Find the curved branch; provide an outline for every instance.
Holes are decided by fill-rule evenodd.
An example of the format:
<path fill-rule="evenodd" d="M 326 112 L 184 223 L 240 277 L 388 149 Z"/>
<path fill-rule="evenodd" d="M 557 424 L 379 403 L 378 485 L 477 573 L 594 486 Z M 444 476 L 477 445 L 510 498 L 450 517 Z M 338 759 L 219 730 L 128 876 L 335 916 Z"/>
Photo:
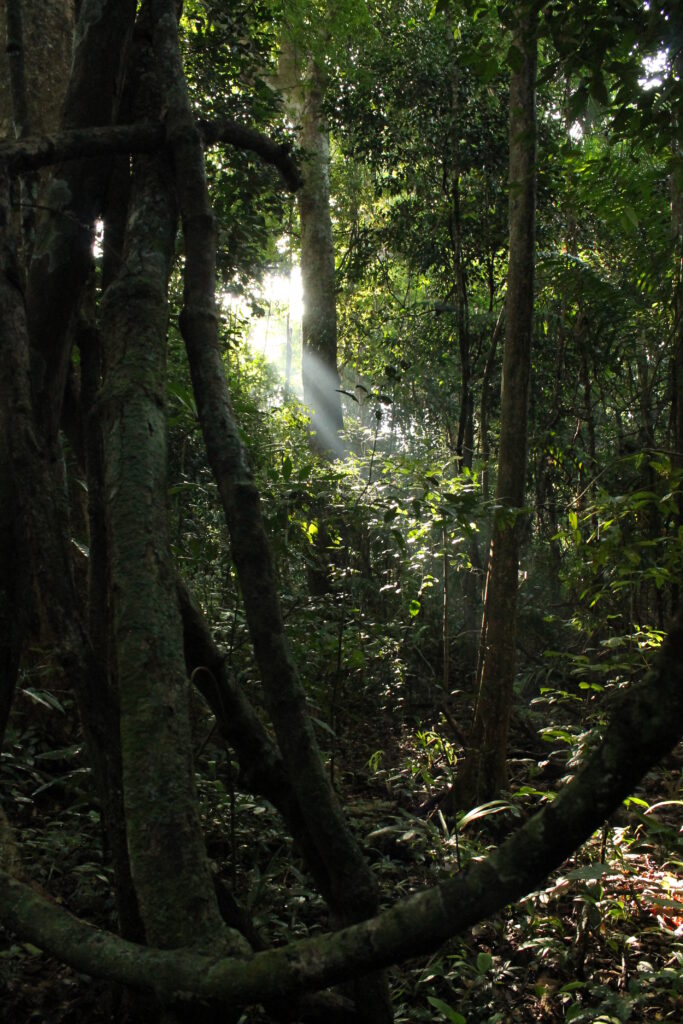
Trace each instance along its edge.
<path fill-rule="evenodd" d="M 296 191 L 303 185 L 299 169 L 288 143 L 277 143 L 258 131 L 230 121 L 216 121 L 200 120 L 197 125 L 206 146 L 223 143 L 254 153 L 267 163 L 271 164 L 277 168 L 291 191 Z"/>
<path fill-rule="evenodd" d="M 181 65 L 174 0 L 152 0 L 158 61 L 168 108 L 167 125 L 173 156 L 186 253 L 183 301 L 179 324 L 185 342 L 200 424 L 225 514 L 252 641 L 280 751 L 310 837 L 330 877 L 332 909 L 343 923 L 372 917 L 378 906 L 376 882 L 344 817 L 323 767 L 314 731 L 306 709 L 306 695 L 287 646 L 270 548 L 261 513 L 260 501 L 230 402 L 218 338 L 215 292 L 216 227 L 209 196 L 204 160 Z M 390 1018 L 376 1015 L 373 1024 Z"/>
<path fill-rule="evenodd" d="M 27 138 L 17 142 L 0 142 L 0 160 L 5 161 L 11 173 L 18 173 L 65 161 L 112 154 L 153 152 L 166 145 L 166 127 L 162 121 L 120 126 L 95 127 L 67 130 L 51 135 Z M 254 153 L 264 161 L 276 167 L 291 191 L 296 191 L 301 184 L 298 168 L 289 145 L 277 143 L 258 131 L 227 120 L 212 121 L 200 120 L 196 125 L 205 145 L 225 144 Z"/>
<path fill-rule="evenodd" d="M 202 999 L 240 1006 L 323 987 L 434 949 L 447 939 L 535 889 L 608 817 L 649 769 L 676 743 L 683 731 L 683 614 L 677 621 L 661 651 L 656 672 L 645 683 L 632 686 L 617 703 L 604 739 L 577 775 L 557 797 L 483 862 L 472 862 L 463 872 L 427 891 L 405 899 L 374 918 L 333 933 L 257 954 L 249 961 L 208 957 L 188 950 L 160 951 L 138 946 L 90 927 L 0 871 L 0 916 L 7 927 L 81 971 L 136 987 L 150 989 L 166 1004 Z"/>
<path fill-rule="evenodd" d="M 241 774 L 250 791 L 265 796 L 281 814 L 293 838 L 297 843 L 323 897 L 329 902 L 331 895 L 331 884 L 328 871 L 309 835 L 305 820 L 285 768 L 279 748 L 269 735 L 246 696 L 230 675 L 224 657 L 214 641 L 209 627 L 198 604 L 184 583 L 177 578 L 176 588 L 183 625 L 185 660 L 188 675 L 202 694 L 215 716 L 224 737 L 237 753 Z"/>

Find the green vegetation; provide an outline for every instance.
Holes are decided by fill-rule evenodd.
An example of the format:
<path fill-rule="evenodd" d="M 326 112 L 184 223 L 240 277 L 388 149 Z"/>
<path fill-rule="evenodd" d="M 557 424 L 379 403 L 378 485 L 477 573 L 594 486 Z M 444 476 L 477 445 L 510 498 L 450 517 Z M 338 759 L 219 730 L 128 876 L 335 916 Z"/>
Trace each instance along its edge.
<path fill-rule="evenodd" d="M 0 146 L 0 965 L 1 1021 L 259 1022 L 674 1022 L 683 1016 L 683 647 L 680 594 L 683 571 L 683 56 L 676 4 L 456 0 L 185 2 L 178 22 L 173 0 L 49 0 L 68 41 L 69 57 L 41 77 L 38 0 L 7 0 L 3 14 L 8 42 L 0 96 L 14 117 Z M 57 77 L 64 103 L 57 122 L 52 94 Z"/>

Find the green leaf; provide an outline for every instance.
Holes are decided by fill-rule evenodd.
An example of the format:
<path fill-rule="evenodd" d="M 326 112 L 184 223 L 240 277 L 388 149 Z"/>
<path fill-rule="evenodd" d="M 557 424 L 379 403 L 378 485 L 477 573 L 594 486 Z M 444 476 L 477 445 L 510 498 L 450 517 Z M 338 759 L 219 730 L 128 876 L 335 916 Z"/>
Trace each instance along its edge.
<path fill-rule="evenodd" d="M 480 77 L 483 83 L 486 84 L 495 78 L 500 72 L 499 60 L 495 57 L 489 57 L 484 62 L 480 72 Z"/>
<path fill-rule="evenodd" d="M 631 796 L 624 800 L 624 806 L 628 808 L 632 805 L 644 808 L 648 810 L 650 806 L 647 801 L 641 798 L 635 796 Z"/>
<path fill-rule="evenodd" d="M 494 800 L 478 806 L 469 811 L 460 819 L 459 828 L 461 829 L 472 822 L 501 812 L 507 810 L 517 810 L 509 802 L 501 800 Z"/>
<path fill-rule="evenodd" d="M 64 714 L 65 710 L 59 699 L 48 691 L 34 689 L 36 688 L 28 687 L 22 690 L 23 694 L 29 697 L 35 702 L 47 708 L 50 708 Z"/>
<path fill-rule="evenodd" d="M 90 776 L 90 768 L 85 767 L 72 770 L 58 777 L 51 778 L 31 792 L 31 797 L 33 798 L 42 793 L 56 786 L 58 787 L 80 776 Z"/>
<path fill-rule="evenodd" d="M 443 1001 L 430 995 L 427 1000 L 435 1009 L 442 1013 L 451 1024 L 467 1024 L 466 1019 L 463 1015 L 454 1010 L 447 1004 Z"/>
<path fill-rule="evenodd" d="M 565 878 L 572 880 L 594 880 L 599 879 L 610 870 L 609 866 L 602 864 L 590 864 L 572 870 L 566 873 Z"/>
<path fill-rule="evenodd" d="M 74 744 L 67 747 L 35 754 L 35 761 L 57 761 L 70 760 L 75 757 L 82 751 L 82 744 Z"/>
<path fill-rule="evenodd" d="M 476 962 L 477 971 L 481 974 L 484 974 L 492 968 L 493 964 L 493 958 L 491 954 L 486 952 L 481 952 L 477 955 Z"/>
<path fill-rule="evenodd" d="M 283 460 L 282 465 L 282 477 L 285 482 L 288 482 L 291 478 L 293 467 L 292 460 L 288 454 Z"/>
<path fill-rule="evenodd" d="M 169 486 L 167 493 L 169 497 L 171 497 L 190 491 L 197 491 L 200 493 L 205 493 L 204 489 L 197 482 L 188 481 Z"/>
<path fill-rule="evenodd" d="M 404 537 L 400 530 L 396 528 L 391 530 L 391 534 L 395 541 L 398 547 L 404 552 L 407 550 L 406 542 Z"/>
<path fill-rule="evenodd" d="M 450 0 L 433 0 L 431 11 L 429 16 L 430 20 L 434 18 L 437 14 L 447 11 Z"/>
<path fill-rule="evenodd" d="M 604 79 L 601 73 L 597 72 L 591 80 L 590 89 L 590 94 L 596 101 L 604 106 L 609 105 L 609 98 Z"/>
<path fill-rule="evenodd" d="M 569 121 L 573 121 L 577 119 L 585 113 L 588 97 L 588 92 L 585 82 L 574 92 L 569 101 L 568 106 L 568 117 Z"/>
<path fill-rule="evenodd" d="M 626 218 L 635 229 L 639 226 L 639 219 L 637 214 L 635 210 L 630 206 L 626 206 L 623 211 Z"/>
<path fill-rule="evenodd" d="M 336 737 L 336 733 L 332 727 L 327 723 L 323 720 L 312 715 L 310 717 L 312 722 L 329 734 L 334 737 Z"/>
<path fill-rule="evenodd" d="M 681 901 L 657 895 L 644 894 L 641 898 L 647 906 L 658 912 L 665 911 L 675 911 L 675 916 L 679 916 L 683 906 Z"/>
<path fill-rule="evenodd" d="M 586 987 L 586 982 L 578 980 L 570 982 L 563 986 L 559 989 L 558 994 L 563 994 L 572 992 L 580 989 Z"/>
<path fill-rule="evenodd" d="M 195 417 L 197 416 L 197 411 L 196 404 L 192 390 L 174 382 L 168 382 L 167 387 L 167 393 L 176 399 L 181 406 Z"/>
<path fill-rule="evenodd" d="M 410 617 L 414 618 L 420 613 L 421 607 L 421 603 L 418 599 L 413 599 L 410 604 L 409 611 Z"/>
<path fill-rule="evenodd" d="M 638 226 L 639 221 L 637 215 L 632 207 L 628 206 L 623 209 L 619 215 L 619 220 L 624 231 L 630 234 L 634 232 Z"/>
<path fill-rule="evenodd" d="M 351 668 L 358 668 L 364 666 L 365 662 L 365 656 L 362 650 L 358 648 L 353 648 L 346 656 L 347 665 Z"/>

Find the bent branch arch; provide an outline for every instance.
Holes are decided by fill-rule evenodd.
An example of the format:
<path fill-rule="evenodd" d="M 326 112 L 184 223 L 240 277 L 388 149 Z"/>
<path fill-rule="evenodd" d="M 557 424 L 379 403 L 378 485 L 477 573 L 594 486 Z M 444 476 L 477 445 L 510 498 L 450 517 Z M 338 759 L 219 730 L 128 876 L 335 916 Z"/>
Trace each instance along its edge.
<path fill-rule="evenodd" d="M 11 174 L 18 174 L 60 162 L 121 153 L 150 153 L 166 146 L 166 127 L 162 121 L 119 126 L 93 127 L 67 130 L 51 135 L 25 138 L 19 142 L 0 142 L 0 161 L 5 162 Z M 224 144 L 253 153 L 278 169 L 289 189 L 295 191 L 302 185 L 296 161 L 288 144 L 275 142 L 258 131 L 232 121 L 222 120 L 197 120 L 196 127 L 205 146 Z"/>
<path fill-rule="evenodd" d="M 683 731 L 683 612 L 678 618 L 661 651 L 655 671 L 645 682 L 630 687 L 617 702 L 603 741 L 568 785 L 485 861 L 472 863 L 462 872 L 433 888 L 403 900 L 373 918 L 320 938 L 308 939 L 243 960 L 207 956 L 188 950 L 160 951 L 130 943 L 85 924 L 5 872 L 0 872 L 0 918 L 13 932 L 52 953 L 78 970 L 152 992 L 165 1004 L 187 1003 L 197 1000 L 240 1006 L 325 987 L 371 969 L 383 967 L 434 949 L 449 938 L 535 889 L 608 817 L 644 775 L 674 746 Z"/>

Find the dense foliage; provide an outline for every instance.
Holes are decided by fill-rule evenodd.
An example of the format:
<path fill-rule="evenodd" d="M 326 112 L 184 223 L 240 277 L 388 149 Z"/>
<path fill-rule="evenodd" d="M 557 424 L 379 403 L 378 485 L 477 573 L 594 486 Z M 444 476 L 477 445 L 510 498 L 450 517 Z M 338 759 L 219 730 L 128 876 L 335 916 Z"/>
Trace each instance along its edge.
<path fill-rule="evenodd" d="M 278 54 L 283 41 L 319 69 L 330 148 L 329 174 L 345 457 L 327 458 L 311 444 L 310 416 L 297 381 L 297 306 L 281 299 L 301 255 L 297 206 L 275 171 L 251 149 L 223 146 L 206 150 L 206 174 L 216 220 L 218 348 L 233 410 L 258 488 L 289 647 L 328 777 L 379 884 L 381 906 L 475 866 L 554 798 L 596 748 L 614 706 L 649 673 L 678 609 L 683 571 L 683 213 L 681 29 L 675 5 L 575 1 L 567 5 L 409 0 L 224 3 L 186 0 L 179 27 L 191 109 L 201 119 L 247 126 L 296 149 L 297 133 L 278 85 Z M 675 1021 L 683 1009 L 681 762 L 679 747 L 560 870 L 519 903 L 469 927 L 430 956 L 391 969 L 396 1021 Z M 0 869 L 34 881 L 81 918 L 114 932 L 121 920 L 104 810 L 83 727 L 83 709 L 34 568 L 32 608 L 0 764 Z M 253 784 L 224 707 L 204 701 L 206 662 L 191 664 L 186 637 L 193 771 L 212 879 L 231 907 L 228 918 L 256 950 L 321 935 L 331 914 L 343 926 L 372 915 L 353 910 L 345 919 L 276 801 Z M 200 604 L 228 676 L 250 703 L 268 744 L 275 701 L 251 648 L 259 625 L 247 606 L 235 531 L 226 529 L 224 485 L 207 450 L 198 377 L 183 348 L 189 308 L 184 253 L 168 252 L 169 321 L 167 363 L 155 402 L 168 413 L 166 516 L 172 566 Z M 524 504 L 511 512 L 496 496 L 509 259 L 509 92 L 524 57 L 511 35 L 530 8 L 538 25 L 536 272 Z M 482 627 L 490 536 L 507 515 L 519 541 L 516 666 L 505 788 L 482 805 L 457 788 L 458 773 L 474 754 L 469 741 L 487 635 Z M 0 932 L 0 974 L 8 993 L 3 1021 L 143 1020 L 150 1009 L 57 963 L 8 928 Z M 56 447 L 76 591 L 92 625 L 93 475 L 77 443 L 95 419 L 115 361 L 104 353 L 100 394 L 75 433 L 64 420 Z M 105 320 L 117 210 L 110 194 L 103 203 L 104 242 L 93 250 L 92 289 L 78 309 L 81 319 Z M 274 1002 L 244 1011 L 239 1021 L 318 1019 L 333 1009 Z M 80 333 L 68 375 L 86 396 L 87 348 Z M 102 647 L 115 664 L 113 617 Z M 342 999 L 339 1020 L 364 1020 Z M 190 219 L 178 186 L 184 231 Z"/>

